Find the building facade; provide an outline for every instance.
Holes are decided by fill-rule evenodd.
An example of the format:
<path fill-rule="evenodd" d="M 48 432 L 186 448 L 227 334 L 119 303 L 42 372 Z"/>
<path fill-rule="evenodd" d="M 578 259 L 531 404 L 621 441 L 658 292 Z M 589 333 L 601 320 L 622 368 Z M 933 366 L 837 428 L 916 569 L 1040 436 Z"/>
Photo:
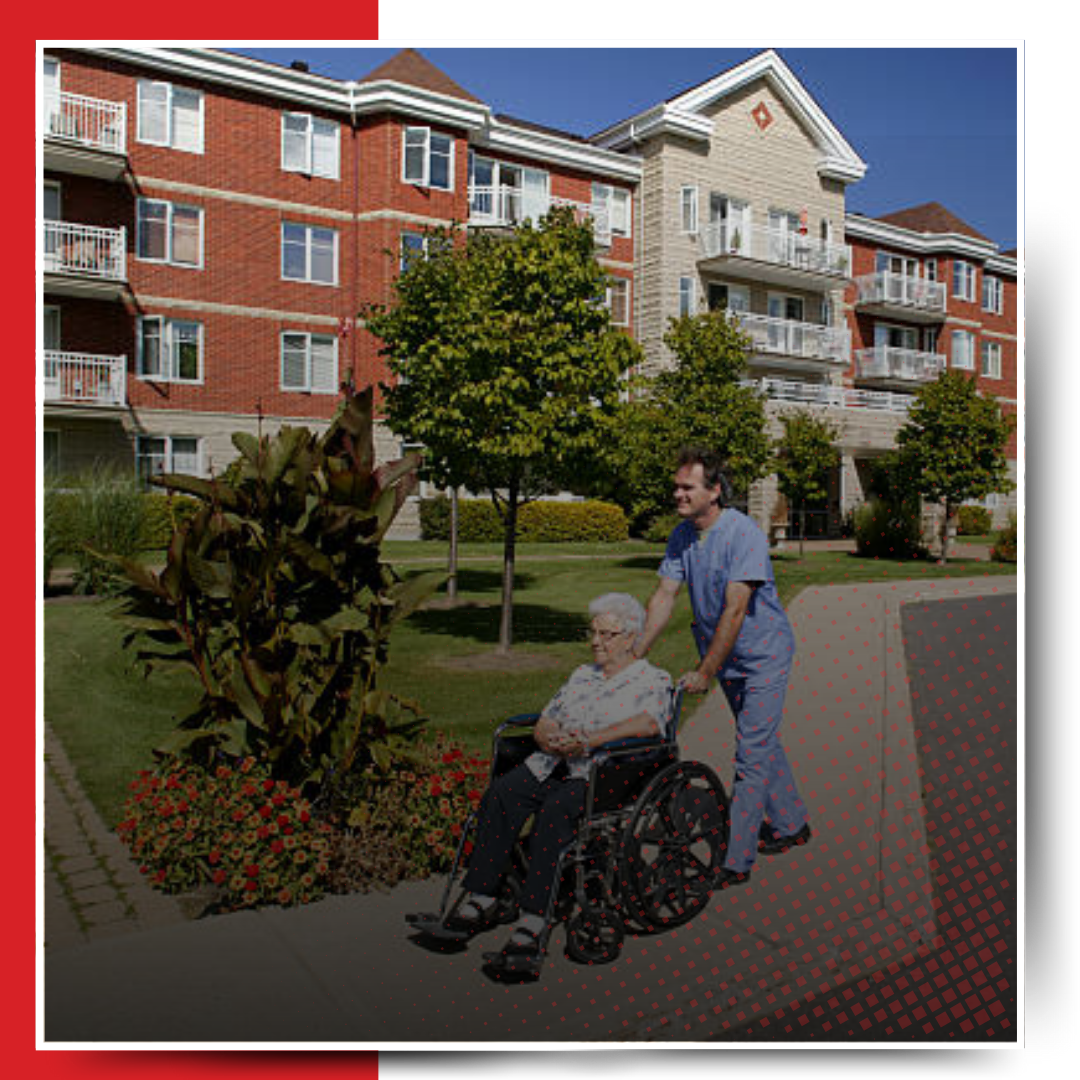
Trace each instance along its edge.
<path fill-rule="evenodd" d="M 934 203 L 873 220 L 846 212 L 845 195 L 867 167 L 779 56 L 771 50 L 587 139 L 498 114 L 411 49 L 349 83 L 216 50 L 190 48 L 48 49 L 44 62 L 44 418 L 46 466 L 68 473 L 104 459 L 138 471 L 218 472 L 233 458 L 232 431 L 268 432 L 285 423 L 326 424 L 345 381 L 360 388 L 389 378 L 374 341 L 356 319 L 365 303 L 385 301 L 404 261 L 423 252 L 425 228 L 466 222 L 471 229 L 508 229 L 561 203 L 592 224 L 613 319 L 641 342 L 649 371 L 671 362 L 662 340 L 670 318 L 709 309 L 725 309 L 751 338 L 749 379 L 765 393 L 771 435 L 786 409 L 817 408 L 841 431 L 843 462 L 831 479 L 829 506 L 812 522 L 815 533 L 837 533 L 844 514 L 864 499 L 871 459 L 891 447 L 915 388 L 945 365 L 974 371 L 982 388 L 1015 413 L 1017 396 L 1016 259 Z M 772 478 L 749 492 L 749 510 L 766 528 L 784 513 Z M 378 454 L 397 457 L 401 444 L 380 427 Z M 994 501 L 995 520 L 1002 520 L 1014 499 Z"/>

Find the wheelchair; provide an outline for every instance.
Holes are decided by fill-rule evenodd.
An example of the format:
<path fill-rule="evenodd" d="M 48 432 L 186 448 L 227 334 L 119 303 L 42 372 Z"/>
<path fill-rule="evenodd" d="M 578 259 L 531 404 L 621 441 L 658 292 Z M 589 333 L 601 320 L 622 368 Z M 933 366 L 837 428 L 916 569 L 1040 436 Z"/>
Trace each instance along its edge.
<path fill-rule="evenodd" d="M 554 928 L 565 925 L 565 954 L 580 964 L 602 964 L 615 961 L 628 934 L 650 934 L 681 926 L 706 907 L 725 856 L 728 836 L 728 796 L 720 780 L 707 764 L 680 760 L 677 740 L 683 691 L 675 687 L 670 694 L 667 720 L 659 737 L 618 740 L 602 747 L 591 755 L 584 806 L 575 837 L 560 851 L 540 942 L 539 963 L 519 971 L 522 980 L 537 977 Z M 467 893 L 460 887 L 483 804 L 466 819 L 438 912 L 406 915 L 407 925 L 431 945 L 452 948 L 467 937 L 446 930 L 442 922 L 456 911 Z M 489 784 L 524 761 L 538 748 L 531 733 L 541 714 L 523 714 L 509 718 L 495 730 Z M 496 900 L 498 924 L 515 922 L 528 861 L 530 823 L 526 824 L 502 875 Z"/>

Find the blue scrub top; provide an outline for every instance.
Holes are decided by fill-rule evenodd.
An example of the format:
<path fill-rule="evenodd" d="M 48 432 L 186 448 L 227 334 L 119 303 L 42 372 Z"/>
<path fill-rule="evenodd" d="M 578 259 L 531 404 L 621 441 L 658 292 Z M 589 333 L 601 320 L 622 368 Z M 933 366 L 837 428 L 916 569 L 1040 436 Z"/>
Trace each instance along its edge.
<path fill-rule="evenodd" d="M 731 508 L 725 508 L 717 522 L 702 535 L 690 521 L 683 521 L 672 531 L 658 576 L 688 584 L 694 619 L 693 629 L 700 656 L 706 655 L 725 605 L 727 584 L 736 580 L 756 583 L 740 633 L 718 677 L 746 679 L 752 685 L 764 685 L 787 677 L 792 664 L 795 646 L 794 634 L 778 596 L 765 535 L 749 517 Z"/>

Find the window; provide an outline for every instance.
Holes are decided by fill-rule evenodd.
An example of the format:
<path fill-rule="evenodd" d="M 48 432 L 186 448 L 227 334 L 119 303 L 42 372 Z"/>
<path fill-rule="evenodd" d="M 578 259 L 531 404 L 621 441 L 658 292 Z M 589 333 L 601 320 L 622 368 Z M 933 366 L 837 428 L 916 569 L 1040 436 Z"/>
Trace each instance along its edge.
<path fill-rule="evenodd" d="M 611 278 L 607 289 L 606 304 L 610 311 L 612 323 L 618 326 L 629 326 L 629 283 L 626 279 L 616 278 Z"/>
<path fill-rule="evenodd" d="M 749 287 L 725 283 L 709 282 L 707 286 L 707 303 L 709 311 L 725 310 L 736 312 L 749 312 L 750 307 L 749 296 Z"/>
<path fill-rule="evenodd" d="M 281 389 L 286 390 L 334 394 L 338 389 L 337 337 L 296 332 L 284 332 L 281 336 Z"/>
<path fill-rule="evenodd" d="M 137 206 L 137 255 L 141 260 L 171 263 L 176 265 L 202 268 L 203 210 L 198 207 L 186 206 L 160 200 L 139 199 Z"/>
<path fill-rule="evenodd" d="M 928 327 L 923 330 L 923 348 L 926 353 L 936 353 L 938 348 L 939 329 L 935 327 Z"/>
<path fill-rule="evenodd" d="M 935 259 L 927 259 L 924 264 L 925 268 L 925 274 L 926 280 L 936 282 L 938 279 L 938 261 Z"/>
<path fill-rule="evenodd" d="M 195 153 L 203 153 L 203 96 L 201 92 L 166 83 L 140 80 L 137 89 L 137 138 L 139 142 Z"/>
<path fill-rule="evenodd" d="M 61 347 L 61 309 L 54 305 L 45 305 L 43 313 L 43 343 L 46 351 L 59 351 Z"/>
<path fill-rule="evenodd" d="M 202 382 L 202 328 L 199 323 L 149 316 L 138 319 L 136 370 L 137 376 L 163 382 Z"/>
<path fill-rule="evenodd" d="M 504 223 L 518 223 L 530 218 L 536 223 L 551 207 L 549 174 L 543 170 L 513 165 L 476 155 L 470 150 L 468 158 L 468 183 L 470 214 L 473 219 Z"/>
<path fill-rule="evenodd" d="M 730 253 L 749 252 L 751 245 L 751 211 L 750 204 L 743 200 L 730 197 L 724 193 L 711 192 L 709 199 L 709 222 L 719 230 L 717 238 L 719 250 Z"/>
<path fill-rule="evenodd" d="M 698 232 L 698 189 L 694 186 L 683 186 L 680 193 L 680 210 L 681 232 L 693 234 Z"/>
<path fill-rule="evenodd" d="M 614 236 L 628 237 L 631 233 L 631 220 L 630 193 L 624 189 L 617 188 L 610 185 L 593 182 L 591 191 L 592 205 L 606 208 L 610 233 Z"/>
<path fill-rule="evenodd" d="M 982 307 L 984 311 L 999 314 L 1003 314 L 1003 283 L 1001 279 L 984 274 L 982 290 Z"/>
<path fill-rule="evenodd" d="M 332 285 L 337 285 L 337 230 L 311 225 L 282 222 L 282 277 L 287 280 Z"/>
<path fill-rule="evenodd" d="M 189 475 L 201 475 L 200 439 L 190 436 L 154 436 L 138 435 L 136 439 L 136 472 L 139 479 L 145 482 L 152 476 L 168 473 L 179 473 Z"/>
<path fill-rule="evenodd" d="M 453 137 L 435 132 L 426 127 L 405 127 L 403 135 L 403 168 L 402 177 L 404 182 L 448 191 L 453 189 L 454 142 Z"/>
<path fill-rule="evenodd" d="M 984 377 L 997 379 L 1001 379 L 1001 344 L 996 342 L 984 341 L 981 346 L 981 373 Z"/>
<path fill-rule="evenodd" d="M 60 432 L 53 429 L 43 429 L 43 467 L 45 475 L 57 475 L 60 470 Z"/>
<path fill-rule="evenodd" d="M 879 273 L 885 272 L 909 278 L 918 278 L 918 263 L 916 259 L 891 254 L 887 252 L 877 251 L 875 258 L 875 270 Z"/>
<path fill-rule="evenodd" d="M 400 272 L 405 272 L 413 261 L 426 258 L 428 250 L 428 238 L 423 234 L 412 232 L 401 232 Z"/>
<path fill-rule="evenodd" d="M 282 117 L 282 169 L 335 180 L 340 177 L 340 129 L 337 123 L 301 113 L 284 113 Z"/>
<path fill-rule="evenodd" d="M 974 302 L 976 298 L 976 267 L 961 260 L 954 260 L 953 269 L 953 294 L 956 298 Z"/>
<path fill-rule="evenodd" d="M 696 294 L 694 281 L 693 277 L 679 277 L 679 316 L 692 316 L 696 314 Z"/>
<path fill-rule="evenodd" d="M 955 330 L 952 334 L 951 366 L 957 369 L 974 370 L 975 364 L 975 337 L 971 332 Z"/>

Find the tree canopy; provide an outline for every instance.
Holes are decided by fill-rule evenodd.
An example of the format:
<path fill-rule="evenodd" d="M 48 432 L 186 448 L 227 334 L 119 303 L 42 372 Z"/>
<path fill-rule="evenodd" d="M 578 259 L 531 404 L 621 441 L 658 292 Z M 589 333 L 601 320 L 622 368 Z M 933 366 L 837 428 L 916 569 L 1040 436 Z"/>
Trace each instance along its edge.
<path fill-rule="evenodd" d="M 835 425 L 804 410 L 799 410 L 779 417 L 785 433 L 775 444 L 775 466 L 779 489 L 788 501 L 805 513 L 806 503 L 819 504 L 827 498 L 829 473 L 840 461 L 840 451 L 836 444 L 840 432 Z M 804 551 L 805 522 L 800 531 L 800 552 Z"/>

